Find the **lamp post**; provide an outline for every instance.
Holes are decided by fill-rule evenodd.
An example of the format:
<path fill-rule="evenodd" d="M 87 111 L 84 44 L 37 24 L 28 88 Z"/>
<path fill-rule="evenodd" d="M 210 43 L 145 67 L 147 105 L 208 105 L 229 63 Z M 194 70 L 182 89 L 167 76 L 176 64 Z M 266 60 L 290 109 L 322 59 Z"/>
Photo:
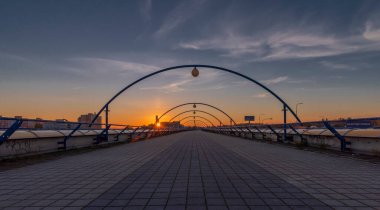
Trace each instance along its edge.
<path fill-rule="evenodd" d="M 298 115 L 298 107 L 299 105 L 303 105 L 303 103 L 301 102 L 299 103 L 297 103 L 296 106 L 296 115 Z"/>
<path fill-rule="evenodd" d="M 261 122 L 261 116 L 264 116 L 266 114 L 259 114 L 259 126 Z"/>
<path fill-rule="evenodd" d="M 262 124 L 264 124 L 264 121 L 267 120 L 272 120 L 272 118 L 266 118 L 262 120 Z"/>
<path fill-rule="evenodd" d="M 158 115 L 156 115 L 156 120 L 155 125 L 158 133 L 159 131 L 160 133 L 160 123 L 158 117 Z"/>

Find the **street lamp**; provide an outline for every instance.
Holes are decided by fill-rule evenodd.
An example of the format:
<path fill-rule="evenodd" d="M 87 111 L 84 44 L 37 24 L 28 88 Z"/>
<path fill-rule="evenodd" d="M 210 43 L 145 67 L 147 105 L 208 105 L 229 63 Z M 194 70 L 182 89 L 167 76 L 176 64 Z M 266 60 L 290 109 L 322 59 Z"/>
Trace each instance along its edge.
<path fill-rule="evenodd" d="M 303 105 L 302 101 L 301 103 L 297 103 L 296 106 L 296 114 L 298 117 L 298 105 Z"/>
<path fill-rule="evenodd" d="M 191 73 L 193 77 L 198 77 L 199 75 L 199 70 L 195 67 L 194 67 Z"/>
<path fill-rule="evenodd" d="M 264 121 L 267 120 L 272 120 L 272 118 L 266 118 L 262 120 L 262 124 L 264 124 Z"/>
<path fill-rule="evenodd" d="M 264 116 L 266 114 L 259 114 L 259 125 L 261 121 L 261 116 Z"/>

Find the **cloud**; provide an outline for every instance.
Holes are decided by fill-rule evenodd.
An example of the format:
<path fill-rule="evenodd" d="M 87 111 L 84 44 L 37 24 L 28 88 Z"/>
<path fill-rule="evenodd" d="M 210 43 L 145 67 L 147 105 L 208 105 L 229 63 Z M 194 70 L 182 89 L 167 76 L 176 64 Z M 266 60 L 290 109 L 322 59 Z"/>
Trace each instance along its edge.
<path fill-rule="evenodd" d="M 141 0 L 140 2 L 139 0 L 140 6 L 140 13 L 144 20 L 149 21 L 151 18 L 152 1 L 153 0 Z"/>
<path fill-rule="evenodd" d="M 272 79 L 260 81 L 263 83 L 267 85 L 275 84 L 283 82 L 288 80 L 288 77 L 286 76 L 282 76 L 278 77 Z"/>
<path fill-rule="evenodd" d="M 325 67 L 330 68 L 328 69 L 339 70 L 350 70 L 348 71 L 356 70 L 356 68 L 355 67 L 344 64 L 339 63 L 335 63 L 327 61 L 320 61 L 322 62 L 318 62 Z"/>
<path fill-rule="evenodd" d="M 174 8 L 168 15 L 163 22 L 159 29 L 154 33 L 154 37 L 157 38 L 161 37 L 167 34 L 188 20 L 196 14 L 201 8 L 205 0 L 186 0 L 184 1 L 183 1 Z"/>
<path fill-rule="evenodd" d="M 76 67 L 77 71 L 81 71 L 85 70 L 90 71 L 96 73 L 111 73 L 109 72 L 121 74 L 131 72 L 141 73 L 145 73 L 152 72 L 152 71 L 160 69 L 159 67 L 145 64 L 127 61 L 123 61 L 110 59 L 100 58 L 70 58 L 72 59 L 68 59 L 78 65 L 80 67 Z"/>
<path fill-rule="evenodd" d="M 306 79 L 302 79 L 300 80 L 288 80 L 287 83 L 295 84 L 308 83 L 315 83 L 315 81 L 314 80 Z"/>
<path fill-rule="evenodd" d="M 31 59 L 24 57 L 19 55 L 13 54 L 2 52 L 0 52 L 0 59 L 11 60 L 18 62 L 31 62 Z"/>
<path fill-rule="evenodd" d="M 255 98 L 265 98 L 269 96 L 269 94 L 267 93 L 261 93 L 263 94 L 259 94 L 252 96 Z"/>
<path fill-rule="evenodd" d="M 219 50 L 223 52 L 222 56 L 228 56 L 233 57 L 245 54 L 258 53 L 261 51 L 260 46 L 262 43 L 252 37 L 248 37 L 234 34 L 235 33 L 228 33 L 228 34 L 200 40 L 189 42 L 184 42 L 179 44 L 179 48 L 197 50 Z"/>
<path fill-rule="evenodd" d="M 248 36 L 238 31 L 232 32 L 228 31 L 220 33 L 211 37 L 179 43 L 178 47 L 183 49 L 196 50 L 213 50 L 219 52 L 219 56 L 236 57 L 250 57 L 252 61 L 264 61 L 290 59 L 311 58 L 334 56 L 344 54 L 380 50 L 380 30 L 366 30 L 363 35 L 351 36 L 343 38 L 338 38 L 332 35 L 311 33 L 306 31 L 300 30 L 279 31 L 271 34 L 258 36 Z"/>
<path fill-rule="evenodd" d="M 139 89 L 144 90 L 157 90 L 172 93 L 180 92 L 185 90 L 183 86 L 191 81 L 192 80 L 181 80 L 183 81 L 176 82 L 161 86 L 147 87 L 142 87 Z"/>
<path fill-rule="evenodd" d="M 191 49 L 196 50 L 201 49 L 199 45 L 190 43 L 180 43 L 179 46 L 181 48 L 187 49 Z"/>
<path fill-rule="evenodd" d="M 171 72 L 166 76 L 164 80 L 160 80 L 159 83 L 165 83 L 156 85 L 141 87 L 140 90 L 154 90 L 161 91 L 167 93 L 175 93 L 188 91 L 190 92 L 212 90 L 219 90 L 227 88 L 236 87 L 241 87 L 251 83 L 239 80 L 235 80 L 228 77 L 224 77 L 225 73 L 213 70 L 209 71 L 203 71 L 201 70 L 199 78 L 194 78 L 189 74 L 182 71 L 177 71 Z"/>
<path fill-rule="evenodd" d="M 366 28 L 363 34 L 363 37 L 368 40 L 373 41 L 380 41 L 380 27 L 378 28 L 375 27 L 371 22 L 367 22 L 366 24 Z"/>

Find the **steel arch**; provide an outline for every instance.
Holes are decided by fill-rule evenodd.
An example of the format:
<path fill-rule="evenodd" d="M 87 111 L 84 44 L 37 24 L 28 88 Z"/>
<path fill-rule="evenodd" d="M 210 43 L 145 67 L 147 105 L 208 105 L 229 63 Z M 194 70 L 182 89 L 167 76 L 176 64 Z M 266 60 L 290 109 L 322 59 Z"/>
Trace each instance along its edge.
<path fill-rule="evenodd" d="M 214 115 L 208 112 L 200 110 L 189 110 L 182 112 L 173 117 L 169 120 L 169 122 L 173 121 L 175 118 L 181 115 L 189 112 L 195 112 L 193 111 L 198 112 L 199 112 L 207 114 L 211 116 L 215 119 L 222 125 L 223 125 L 223 124 L 219 118 L 218 118 Z"/>
<path fill-rule="evenodd" d="M 298 116 L 284 100 L 270 89 L 264 85 L 257 81 L 253 79 L 252 78 L 240 73 L 229 69 L 216 66 L 208 65 L 194 64 L 196 65 L 183 65 L 166 68 L 159 70 L 144 76 L 136 80 L 128 85 L 118 92 L 109 100 L 107 102 L 98 112 L 94 118 L 90 125 L 92 125 L 98 117 L 104 110 L 108 109 L 109 104 L 113 101 L 120 95 L 128 89 L 143 80 L 160 73 L 177 69 L 184 68 L 209 68 L 231 73 L 246 79 L 259 86 L 268 92 L 284 105 L 284 110 L 288 109 L 300 124 L 302 122 Z"/>
<path fill-rule="evenodd" d="M 191 117 L 204 119 L 205 120 L 209 122 L 214 128 L 216 126 L 208 119 L 204 117 L 196 115 L 190 115 L 192 116 L 188 116 L 183 118 L 178 122 L 181 122 L 183 120 Z"/>
<path fill-rule="evenodd" d="M 203 121 L 201 120 L 189 120 L 185 122 L 184 125 L 190 122 L 195 122 L 193 121 L 197 122 L 201 122 L 207 127 L 209 127 L 209 125 Z M 195 126 L 195 125 L 194 124 L 194 126 Z"/>
<path fill-rule="evenodd" d="M 210 107 L 216 110 L 217 110 L 225 115 L 236 125 L 236 123 L 233 119 L 232 117 L 231 117 L 225 112 L 219 108 L 215 106 L 205 103 L 198 102 L 195 102 L 191 103 L 184 103 L 176 106 L 168 110 L 159 117 L 158 120 L 159 120 L 164 116 L 171 111 L 175 109 L 183 106 L 196 104 L 197 105 L 202 105 Z"/>

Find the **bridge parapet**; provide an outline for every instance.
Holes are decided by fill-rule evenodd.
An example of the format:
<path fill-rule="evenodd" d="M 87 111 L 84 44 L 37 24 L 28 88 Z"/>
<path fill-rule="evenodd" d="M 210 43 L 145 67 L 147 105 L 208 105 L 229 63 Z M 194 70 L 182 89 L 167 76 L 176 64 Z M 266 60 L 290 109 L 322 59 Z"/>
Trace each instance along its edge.
<path fill-rule="evenodd" d="M 342 142 L 327 128 L 322 128 L 318 129 L 287 129 L 287 140 L 280 139 L 281 142 L 295 145 L 316 147 L 333 150 L 341 150 L 341 146 Z M 380 156 L 380 129 L 336 129 L 337 133 L 344 137 L 346 142 L 349 146 L 348 151 L 359 154 L 364 154 L 369 155 Z M 268 128 L 259 128 L 255 126 L 239 126 L 240 129 L 230 129 L 238 126 L 229 126 L 225 127 L 205 128 L 204 130 L 216 133 L 241 137 L 248 139 L 260 140 L 270 142 L 277 142 L 283 135 L 284 129 L 275 128 L 272 130 Z"/>
<path fill-rule="evenodd" d="M 59 144 L 66 137 L 71 133 L 71 130 L 17 130 L 9 138 L 0 145 L 0 159 L 5 158 L 9 158 L 17 156 L 25 156 L 53 152 L 61 150 Z M 166 135 L 187 130 L 187 128 L 168 128 L 159 130 L 143 128 L 121 130 L 117 129 L 109 130 L 109 141 L 102 141 L 98 143 L 95 140 L 103 130 L 77 130 L 71 137 L 67 144 L 65 149 L 73 149 L 91 147 L 99 144 L 101 145 L 112 144 L 120 142 L 134 142 L 159 136 Z M 0 136 L 6 131 L 0 131 Z"/>

